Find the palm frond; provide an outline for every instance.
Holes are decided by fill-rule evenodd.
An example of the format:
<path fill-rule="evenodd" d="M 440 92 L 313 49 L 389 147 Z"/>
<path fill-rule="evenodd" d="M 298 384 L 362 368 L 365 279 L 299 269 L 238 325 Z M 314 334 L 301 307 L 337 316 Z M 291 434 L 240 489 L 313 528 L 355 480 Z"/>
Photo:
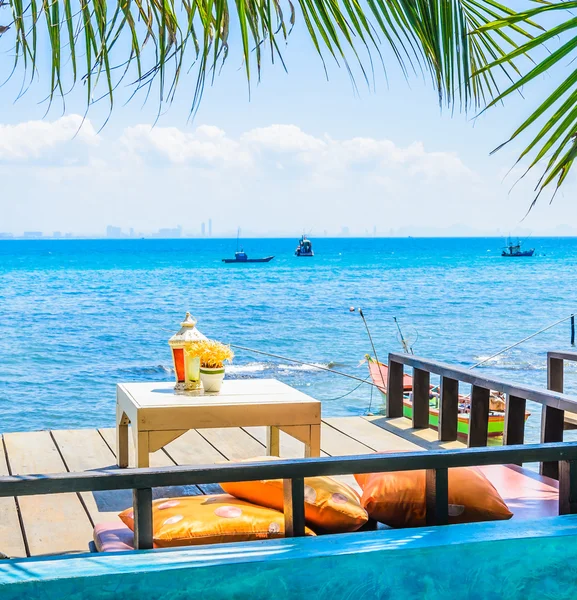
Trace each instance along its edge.
<path fill-rule="evenodd" d="M 160 103 L 172 101 L 183 73 L 193 67 L 197 70 L 197 83 L 191 96 L 191 107 L 197 107 L 207 80 L 231 54 L 229 31 L 234 30 L 236 56 L 243 61 L 247 82 L 260 78 L 265 55 L 283 64 L 279 46 L 288 39 L 296 17 L 300 17 L 317 53 L 324 62 L 328 57 L 350 70 L 360 68 L 368 82 L 375 53 L 386 66 L 383 50 L 387 45 L 405 73 L 421 72 L 430 77 L 442 104 L 459 106 L 466 109 L 498 94 L 497 79 L 482 70 L 492 61 L 512 78 L 516 68 L 512 54 L 520 51 L 519 40 L 532 40 L 537 26 L 529 20 L 518 19 L 515 12 L 494 0 L 363 0 L 299 0 L 296 6 L 288 0 L 108 0 L 4 0 L 11 10 L 11 22 L 0 27 L 0 46 L 13 43 L 16 63 L 33 76 L 47 60 L 38 61 L 40 52 L 47 52 L 50 66 L 49 99 L 63 95 L 80 81 L 85 85 L 88 106 L 99 96 L 107 97 L 112 106 L 117 86 L 124 81 L 134 84 L 135 91 L 157 85 Z M 40 50 L 38 35 L 45 35 L 49 43 Z M 484 74 L 472 80 L 474 70 Z M 499 21 L 499 26 L 488 26 Z"/>
<path fill-rule="evenodd" d="M 545 167 L 535 189 L 536 195 L 530 209 L 548 186 L 553 186 L 553 196 L 565 180 L 574 162 L 577 150 L 577 69 L 569 69 L 568 75 L 522 123 L 513 133 L 508 140 L 499 146 L 498 150 L 540 122 L 540 128 L 526 148 L 521 153 L 517 161 L 530 159 L 525 174 L 544 161 Z M 566 12 L 567 19 L 477 70 L 474 78 L 484 77 L 494 69 L 538 50 L 544 50 L 548 43 L 557 44 L 557 48 L 550 52 L 545 52 L 544 57 L 490 102 L 487 109 L 555 69 L 572 64 L 577 56 L 577 19 L 570 10 L 577 9 L 577 0 L 562 1 L 555 3 L 542 3 L 537 8 L 488 23 L 477 30 L 476 34 L 483 36 L 486 32 L 507 29 L 520 22 L 525 23 L 546 13 L 561 11 Z"/>

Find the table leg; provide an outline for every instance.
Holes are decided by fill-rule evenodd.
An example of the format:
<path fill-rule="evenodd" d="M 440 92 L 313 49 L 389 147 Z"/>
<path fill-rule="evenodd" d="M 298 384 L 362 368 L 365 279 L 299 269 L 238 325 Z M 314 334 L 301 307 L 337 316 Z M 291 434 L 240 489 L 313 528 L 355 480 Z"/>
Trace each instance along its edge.
<path fill-rule="evenodd" d="M 278 427 L 274 426 L 269 426 L 267 429 L 267 454 L 270 456 L 280 456 L 280 431 Z"/>
<path fill-rule="evenodd" d="M 133 429 L 135 448 L 135 453 L 136 467 L 141 468 L 149 467 L 149 431 L 140 432 L 137 430 Z"/>
<path fill-rule="evenodd" d="M 321 427 L 319 423 L 318 425 L 311 425 L 310 427 L 309 442 L 305 446 L 305 458 L 320 457 L 320 451 L 321 453 L 320 444 Z"/>
<path fill-rule="evenodd" d="M 128 441 L 128 427 L 129 419 L 117 403 L 116 410 L 116 447 L 117 463 L 120 468 L 124 468 L 128 467 L 129 460 Z"/>

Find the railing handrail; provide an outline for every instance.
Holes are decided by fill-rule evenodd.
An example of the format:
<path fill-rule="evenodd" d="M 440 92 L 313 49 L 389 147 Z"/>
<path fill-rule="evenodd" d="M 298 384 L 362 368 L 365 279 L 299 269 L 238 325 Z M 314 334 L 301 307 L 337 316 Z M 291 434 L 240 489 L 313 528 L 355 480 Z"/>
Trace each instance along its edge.
<path fill-rule="evenodd" d="M 548 359 L 552 358 L 554 359 L 569 360 L 567 361 L 577 362 L 577 351 L 548 351 L 547 354 Z"/>
<path fill-rule="evenodd" d="M 391 472 L 413 470 L 429 470 L 516 463 L 550 461 L 577 461 L 577 442 L 562 442 L 550 444 L 535 444 L 429 451 L 405 452 L 351 456 L 276 460 L 194 466 L 176 466 L 156 468 L 110 469 L 82 472 L 30 475 L 14 475 L 0 477 L 0 497 L 50 494 L 72 492 L 84 492 L 191 485 L 272 479 L 297 479 L 306 477 L 347 475 L 353 473 Z"/>
<path fill-rule="evenodd" d="M 479 387 L 505 393 L 509 395 L 533 401 L 543 405 L 571 412 L 577 412 L 577 398 L 571 395 L 543 389 L 528 385 L 514 383 L 491 377 L 483 377 L 468 369 L 455 366 L 445 363 L 411 355 L 392 352 L 389 356 L 389 363 L 393 361 L 408 366 Z"/>

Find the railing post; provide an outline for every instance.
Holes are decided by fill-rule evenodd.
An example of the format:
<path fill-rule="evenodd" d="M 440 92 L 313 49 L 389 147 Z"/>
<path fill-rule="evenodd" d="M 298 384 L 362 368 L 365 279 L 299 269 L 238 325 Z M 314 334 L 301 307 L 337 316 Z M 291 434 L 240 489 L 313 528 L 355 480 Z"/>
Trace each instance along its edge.
<path fill-rule="evenodd" d="M 429 428 L 429 413 L 430 373 L 415 367 L 413 371 L 412 411 L 412 427 L 416 429 Z"/>
<path fill-rule="evenodd" d="M 564 422 L 564 411 L 556 408 L 544 405 L 542 409 L 541 420 L 541 443 L 559 442 L 563 441 Z M 557 392 L 563 392 L 564 384 L 564 360 L 548 356 L 547 361 L 547 377 L 548 389 Z M 554 479 L 559 479 L 559 466 L 557 462 L 546 462 L 540 464 L 540 471 L 541 475 L 550 477 Z"/>
<path fill-rule="evenodd" d="M 441 395 L 439 411 L 439 416 L 438 439 L 441 441 L 452 441 L 457 440 L 458 434 L 458 406 L 459 402 L 458 393 L 459 381 L 443 376 L 441 379 Z"/>
<path fill-rule="evenodd" d="M 283 482 L 284 504 L 285 530 L 285 537 L 301 537 L 305 535 L 304 491 L 304 478 L 295 478 L 293 479 L 285 479 Z"/>
<path fill-rule="evenodd" d="M 443 468 L 437 469 L 428 469 L 426 472 L 426 525 L 444 525 L 448 524 L 448 469 Z"/>
<path fill-rule="evenodd" d="M 133 489 L 134 545 L 135 549 L 149 549 L 153 548 L 153 531 L 152 508 L 152 488 L 144 488 L 142 489 Z"/>
<path fill-rule="evenodd" d="M 487 445 L 489 415 L 490 393 L 489 389 L 473 385 L 471 393 L 471 404 L 469 426 L 468 447 L 482 447 Z"/>
<path fill-rule="evenodd" d="M 505 424 L 503 441 L 503 445 L 515 445 L 524 443 L 525 418 L 526 406 L 526 399 L 507 394 L 506 401 L 505 420 Z"/>
<path fill-rule="evenodd" d="M 389 355 L 388 381 L 387 384 L 387 393 L 386 416 L 389 418 L 403 417 L 403 385 L 404 367 L 402 363 L 395 362 Z"/>
<path fill-rule="evenodd" d="M 559 461 L 559 513 L 560 515 L 577 513 L 577 461 Z"/>

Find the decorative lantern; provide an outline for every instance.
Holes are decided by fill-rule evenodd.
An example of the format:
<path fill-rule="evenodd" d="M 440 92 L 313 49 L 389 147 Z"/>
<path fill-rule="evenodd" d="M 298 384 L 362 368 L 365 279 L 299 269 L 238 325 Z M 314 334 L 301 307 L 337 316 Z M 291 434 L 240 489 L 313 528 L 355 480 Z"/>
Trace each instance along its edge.
<path fill-rule="evenodd" d="M 168 340 L 171 347 L 176 377 L 176 383 L 175 390 L 180 391 L 199 390 L 201 386 L 200 375 L 200 359 L 194 355 L 194 343 L 207 339 L 196 327 L 196 320 L 187 311 L 185 319 L 181 324 L 181 329 Z"/>

